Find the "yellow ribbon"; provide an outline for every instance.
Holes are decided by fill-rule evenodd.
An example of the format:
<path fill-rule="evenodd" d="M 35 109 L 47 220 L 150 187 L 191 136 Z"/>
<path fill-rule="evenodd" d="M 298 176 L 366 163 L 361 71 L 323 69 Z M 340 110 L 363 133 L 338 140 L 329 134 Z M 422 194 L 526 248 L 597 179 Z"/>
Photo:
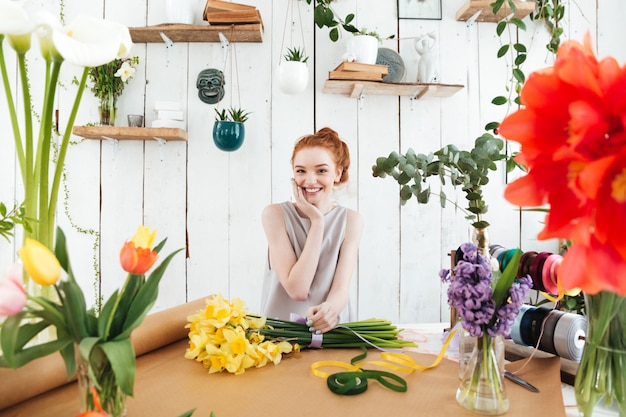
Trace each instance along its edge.
<path fill-rule="evenodd" d="M 320 370 L 320 368 L 331 367 L 342 368 L 349 372 L 361 372 L 364 365 L 377 365 L 396 372 L 410 373 L 414 371 L 424 371 L 435 367 L 441 362 L 450 343 L 457 330 L 452 330 L 448 335 L 439 353 L 431 365 L 423 365 L 417 364 L 413 358 L 407 354 L 394 352 L 382 352 L 381 357 L 384 361 L 370 361 L 353 364 L 345 362 L 333 360 L 325 360 L 316 362 L 311 365 L 311 373 L 316 376 L 323 378 L 328 378 L 331 374 Z"/>

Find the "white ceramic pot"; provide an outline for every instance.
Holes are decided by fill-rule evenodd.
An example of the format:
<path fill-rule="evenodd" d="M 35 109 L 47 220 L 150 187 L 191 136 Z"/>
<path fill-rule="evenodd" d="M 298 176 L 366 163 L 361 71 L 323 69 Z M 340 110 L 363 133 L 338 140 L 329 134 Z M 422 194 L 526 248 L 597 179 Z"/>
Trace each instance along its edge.
<path fill-rule="evenodd" d="M 196 16 L 198 2 L 195 0 L 165 0 L 167 23 L 180 24 L 193 24 Z"/>
<path fill-rule="evenodd" d="M 282 61 L 277 68 L 277 80 L 280 90 L 287 94 L 297 94 L 303 92 L 306 88 L 308 84 L 309 73 L 308 68 L 306 63 L 294 61 Z"/>
<path fill-rule="evenodd" d="M 350 58 L 359 63 L 370 64 L 376 64 L 378 49 L 378 40 L 375 36 L 365 35 L 357 35 L 353 36 L 347 36 L 346 41 L 346 49 L 347 47 L 346 55 Z"/>

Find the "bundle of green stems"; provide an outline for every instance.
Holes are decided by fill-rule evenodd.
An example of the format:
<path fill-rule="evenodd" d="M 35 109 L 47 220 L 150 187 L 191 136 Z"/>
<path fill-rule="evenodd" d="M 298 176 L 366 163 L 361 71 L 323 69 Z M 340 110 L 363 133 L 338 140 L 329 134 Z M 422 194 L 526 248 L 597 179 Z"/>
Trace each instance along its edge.
<path fill-rule="evenodd" d="M 403 331 L 387 320 L 371 318 L 370 319 L 340 324 L 332 330 L 321 335 L 322 340 L 321 348 L 362 348 L 401 349 L 407 347 L 418 347 L 414 342 L 398 338 L 399 333 Z M 299 344 L 303 349 L 310 345 L 314 335 L 309 329 L 309 326 L 304 323 L 277 319 L 267 318 L 265 327 L 258 329 L 248 329 L 249 332 L 257 332 L 273 339 L 288 341 L 293 344 Z"/>

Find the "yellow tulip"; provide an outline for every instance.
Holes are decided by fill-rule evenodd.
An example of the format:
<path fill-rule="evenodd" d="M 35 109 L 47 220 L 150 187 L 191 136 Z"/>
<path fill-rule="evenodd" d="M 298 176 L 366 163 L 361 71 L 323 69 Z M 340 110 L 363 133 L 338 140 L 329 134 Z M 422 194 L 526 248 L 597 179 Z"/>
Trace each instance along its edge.
<path fill-rule="evenodd" d="M 131 240 L 135 245 L 135 247 L 140 248 L 151 249 L 156 236 L 157 232 L 145 227 L 142 225 L 140 225 L 137 230 L 135 234 Z"/>
<path fill-rule="evenodd" d="M 27 273 L 37 284 L 47 286 L 55 284 L 59 279 L 61 271 L 61 267 L 59 262 L 53 253 L 45 246 L 38 241 L 33 239 L 27 238 L 24 246 L 18 252 Z"/>

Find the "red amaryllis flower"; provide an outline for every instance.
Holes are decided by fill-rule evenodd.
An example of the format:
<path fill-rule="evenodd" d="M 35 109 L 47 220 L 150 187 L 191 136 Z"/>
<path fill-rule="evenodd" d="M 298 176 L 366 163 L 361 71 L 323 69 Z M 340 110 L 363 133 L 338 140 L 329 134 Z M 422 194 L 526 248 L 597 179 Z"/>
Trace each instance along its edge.
<path fill-rule="evenodd" d="M 565 289 L 579 287 L 590 294 L 605 289 L 626 295 L 626 281 L 617 271 L 626 271 L 626 234 L 620 233 L 626 226 L 626 67 L 620 65 L 611 57 L 598 61 L 592 49 L 590 36 L 586 35 L 584 44 L 570 40 L 560 47 L 553 67 L 531 74 L 521 92 L 521 99 L 524 107 L 506 118 L 500 126 L 500 135 L 520 143 L 522 148 L 516 160 L 528 168 L 528 174 L 509 185 L 505 191 L 505 198 L 515 204 L 522 206 L 535 206 L 550 205 L 544 228 L 538 237 L 542 239 L 558 237 L 571 240 L 574 244 L 565 257 L 561 270 Z"/>
<path fill-rule="evenodd" d="M 120 253 L 120 261 L 123 269 L 129 273 L 138 275 L 145 274 L 153 265 L 156 261 L 158 256 L 156 252 L 151 247 L 157 232 L 152 232 L 143 226 L 139 226 L 138 230 L 132 240 L 125 242 Z"/>

